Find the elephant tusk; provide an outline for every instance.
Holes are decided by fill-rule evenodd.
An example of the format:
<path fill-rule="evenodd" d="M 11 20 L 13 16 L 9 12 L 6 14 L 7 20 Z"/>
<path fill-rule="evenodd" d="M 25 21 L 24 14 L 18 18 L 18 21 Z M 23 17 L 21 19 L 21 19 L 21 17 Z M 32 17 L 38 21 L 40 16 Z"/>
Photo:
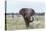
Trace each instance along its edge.
<path fill-rule="evenodd" d="M 34 17 L 31 17 L 30 22 L 33 22 L 34 21 Z"/>

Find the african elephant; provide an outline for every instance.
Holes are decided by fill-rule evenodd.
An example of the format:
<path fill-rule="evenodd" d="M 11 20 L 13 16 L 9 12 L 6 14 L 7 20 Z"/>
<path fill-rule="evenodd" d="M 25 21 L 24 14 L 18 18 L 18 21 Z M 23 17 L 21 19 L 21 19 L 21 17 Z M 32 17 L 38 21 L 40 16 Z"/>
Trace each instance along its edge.
<path fill-rule="evenodd" d="M 35 14 L 35 11 L 31 8 L 22 8 L 19 12 L 23 17 L 25 21 L 26 27 L 28 28 L 29 27 L 29 23 L 34 21 L 34 18 L 32 16 L 36 15 Z M 32 21 L 31 18 L 31 16 L 32 17 Z"/>

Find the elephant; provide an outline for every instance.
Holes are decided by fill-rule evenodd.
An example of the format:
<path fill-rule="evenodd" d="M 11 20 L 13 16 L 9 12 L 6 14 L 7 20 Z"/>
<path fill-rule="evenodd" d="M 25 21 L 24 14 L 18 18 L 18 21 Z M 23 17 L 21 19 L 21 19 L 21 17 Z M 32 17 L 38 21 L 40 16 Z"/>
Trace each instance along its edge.
<path fill-rule="evenodd" d="M 30 8 L 24 8 L 20 9 L 19 13 L 21 13 L 19 14 L 23 16 L 27 29 L 29 26 L 30 22 L 33 22 L 34 21 L 34 17 L 33 17 L 35 14 L 35 13 L 34 9 Z M 31 19 L 32 18 L 32 21 Z"/>

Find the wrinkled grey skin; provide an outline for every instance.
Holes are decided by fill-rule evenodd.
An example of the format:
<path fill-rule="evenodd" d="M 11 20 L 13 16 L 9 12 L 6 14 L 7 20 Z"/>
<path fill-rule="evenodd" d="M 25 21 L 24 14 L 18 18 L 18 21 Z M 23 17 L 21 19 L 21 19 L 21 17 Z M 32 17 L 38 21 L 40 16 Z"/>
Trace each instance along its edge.
<path fill-rule="evenodd" d="M 32 16 L 36 15 L 35 14 L 35 11 L 33 9 L 29 8 L 22 8 L 19 12 L 23 17 L 24 18 L 27 29 L 29 27 L 29 23 L 34 21 L 34 18 Z M 31 16 L 32 17 L 32 21 L 31 18 Z"/>

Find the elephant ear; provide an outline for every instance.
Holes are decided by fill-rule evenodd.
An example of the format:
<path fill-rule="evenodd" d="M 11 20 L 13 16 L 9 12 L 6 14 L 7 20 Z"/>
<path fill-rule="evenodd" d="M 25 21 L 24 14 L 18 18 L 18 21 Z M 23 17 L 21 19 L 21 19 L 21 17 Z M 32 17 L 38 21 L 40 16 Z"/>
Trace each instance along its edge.
<path fill-rule="evenodd" d="M 24 13 L 25 9 L 22 9 L 18 12 L 23 16 L 24 16 Z"/>

